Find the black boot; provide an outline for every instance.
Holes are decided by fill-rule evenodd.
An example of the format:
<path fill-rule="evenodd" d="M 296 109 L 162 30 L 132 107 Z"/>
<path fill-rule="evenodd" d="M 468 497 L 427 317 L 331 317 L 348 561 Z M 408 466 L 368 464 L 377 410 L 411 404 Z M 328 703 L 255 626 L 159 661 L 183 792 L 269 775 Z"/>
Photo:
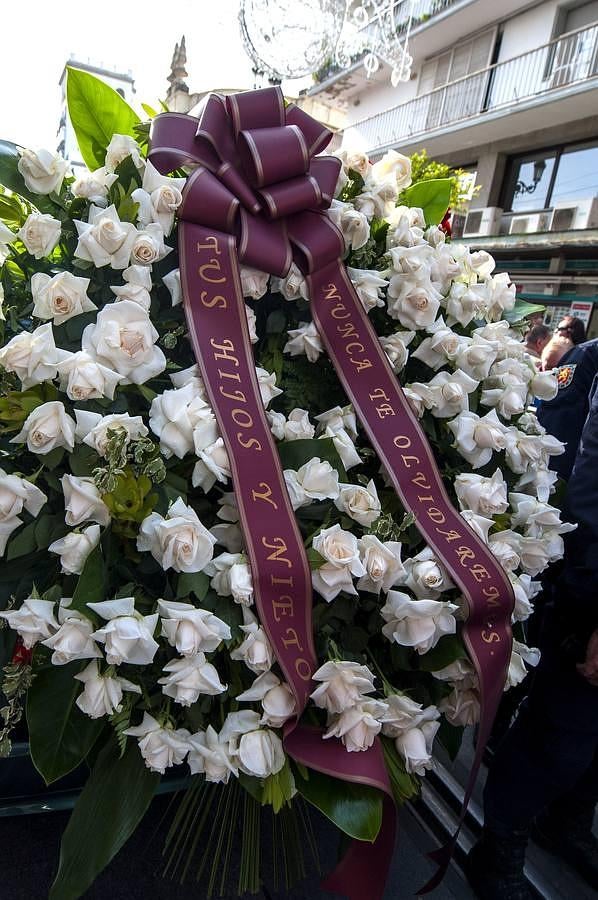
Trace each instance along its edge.
<path fill-rule="evenodd" d="M 532 838 L 538 845 L 567 862 L 593 889 L 598 890 L 598 841 L 592 832 L 594 813 L 594 806 L 576 810 L 574 816 L 571 810 L 562 810 L 555 806 L 536 820 L 532 830 Z"/>
<path fill-rule="evenodd" d="M 465 869 L 469 881 L 480 900 L 533 900 L 533 895 L 530 890 L 524 875 L 525 852 L 528 839 L 528 832 L 514 832 L 507 838 L 502 838 L 484 827 L 482 838 L 472 849 L 467 858 Z"/>

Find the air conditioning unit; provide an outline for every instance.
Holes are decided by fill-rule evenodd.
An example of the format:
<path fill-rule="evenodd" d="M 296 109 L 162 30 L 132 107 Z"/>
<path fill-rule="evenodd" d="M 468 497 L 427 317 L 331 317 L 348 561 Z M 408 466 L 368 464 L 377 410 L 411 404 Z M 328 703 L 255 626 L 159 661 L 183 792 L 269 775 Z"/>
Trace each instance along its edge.
<path fill-rule="evenodd" d="M 509 230 L 509 234 L 541 233 L 549 230 L 552 217 L 552 212 L 542 212 L 540 213 L 532 213 L 524 215 L 516 215 L 511 218 Z"/>
<path fill-rule="evenodd" d="M 463 232 L 463 237 L 483 236 L 494 235 L 498 234 L 500 221 L 503 212 L 502 208 L 490 207 L 470 211 L 467 215 Z"/>
<path fill-rule="evenodd" d="M 465 214 L 453 212 L 450 219 L 452 237 L 456 238 L 460 238 L 463 236 L 467 218 Z"/>
<path fill-rule="evenodd" d="M 590 198 L 583 198 L 574 202 L 568 201 L 561 201 L 556 203 L 553 210 L 550 226 L 550 231 L 562 231 L 598 228 L 598 196 Z"/>

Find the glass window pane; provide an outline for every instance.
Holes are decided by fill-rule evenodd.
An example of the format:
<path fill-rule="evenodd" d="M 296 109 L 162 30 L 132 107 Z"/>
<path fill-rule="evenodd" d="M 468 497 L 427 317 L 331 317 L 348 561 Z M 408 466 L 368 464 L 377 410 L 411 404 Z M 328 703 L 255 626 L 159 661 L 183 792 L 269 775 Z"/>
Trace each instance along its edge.
<path fill-rule="evenodd" d="M 521 162 L 515 174 L 515 181 L 511 208 L 514 212 L 533 210 L 540 210 L 546 208 L 547 195 L 555 160 L 555 156 L 539 156 L 535 159 Z"/>
<path fill-rule="evenodd" d="M 564 153 L 561 157 L 551 200 L 551 206 L 558 202 L 565 202 L 598 196 L 598 146 L 586 148 Z"/>

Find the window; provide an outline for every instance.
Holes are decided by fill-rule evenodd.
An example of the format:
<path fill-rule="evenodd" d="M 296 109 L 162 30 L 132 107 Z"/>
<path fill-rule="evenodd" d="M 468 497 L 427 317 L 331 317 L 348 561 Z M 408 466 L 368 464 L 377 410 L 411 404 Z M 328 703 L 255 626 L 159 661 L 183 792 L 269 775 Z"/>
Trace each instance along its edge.
<path fill-rule="evenodd" d="M 547 209 L 569 203 L 573 206 L 582 201 L 589 201 L 598 196 L 598 144 L 586 145 L 562 147 L 547 151 L 540 151 L 512 158 L 505 183 L 502 205 L 505 211 L 522 212 Z"/>

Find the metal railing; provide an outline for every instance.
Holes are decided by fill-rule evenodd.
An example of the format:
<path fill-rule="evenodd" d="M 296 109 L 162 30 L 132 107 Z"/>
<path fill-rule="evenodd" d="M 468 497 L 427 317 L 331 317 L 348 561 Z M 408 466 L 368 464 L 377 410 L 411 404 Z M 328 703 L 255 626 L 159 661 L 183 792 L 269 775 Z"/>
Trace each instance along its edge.
<path fill-rule="evenodd" d="M 400 37 L 408 30 L 410 12 L 412 17 L 411 24 L 411 30 L 418 27 L 461 0 L 396 0 L 393 7 L 394 27 L 396 34 Z M 377 22 L 374 15 L 372 20 L 360 29 L 362 34 L 367 34 L 368 30 Z M 389 16 L 386 11 L 383 16 Z"/>
<path fill-rule="evenodd" d="M 367 118 L 348 127 L 347 131 L 355 131 L 370 152 L 400 143 L 417 136 L 430 133 L 504 107 L 512 106 L 535 97 L 552 93 L 574 84 L 598 78 L 598 24 L 571 32 L 538 48 L 505 61 L 499 62 L 440 87 L 413 100 Z"/>

